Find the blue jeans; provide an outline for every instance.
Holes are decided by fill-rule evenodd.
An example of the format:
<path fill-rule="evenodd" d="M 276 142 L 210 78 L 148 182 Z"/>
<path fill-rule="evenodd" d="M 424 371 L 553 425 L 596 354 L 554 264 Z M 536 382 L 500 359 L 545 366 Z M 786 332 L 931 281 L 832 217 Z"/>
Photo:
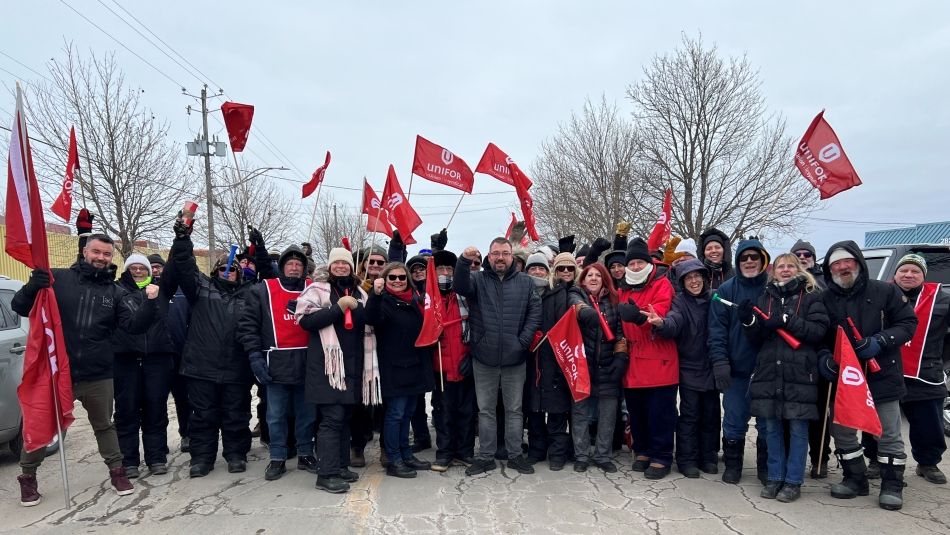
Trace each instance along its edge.
<path fill-rule="evenodd" d="M 266 417 L 269 433 L 269 453 L 271 461 L 285 461 L 288 455 L 287 436 L 288 418 L 293 416 L 295 420 L 295 435 L 297 452 L 297 456 L 312 456 L 314 451 L 314 437 L 316 414 L 316 406 L 305 401 L 305 385 L 289 385 L 270 383 L 266 389 L 267 411 Z"/>
<path fill-rule="evenodd" d="M 800 485 L 804 483 L 804 472 L 808 449 L 808 420 L 786 420 L 775 418 L 765 419 L 767 429 L 766 436 L 768 447 L 768 480 Z M 784 425 L 788 421 L 790 437 L 787 455 L 785 450 Z"/>
<path fill-rule="evenodd" d="M 417 395 L 409 396 L 394 396 L 385 398 L 385 412 L 383 424 L 383 431 L 386 453 L 390 461 L 407 460 L 412 457 L 412 451 L 409 442 L 409 436 L 411 424 L 411 419 L 417 403 Z"/>
<path fill-rule="evenodd" d="M 722 402 L 723 410 L 722 430 L 724 439 L 739 440 L 744 440 L 748 430 L 748 423 L 751 417 L 750 408 L 750 400 L 748 393 L 750 378 L 731 377 L 731 386 L 723 394 Z M 766 430 L 764 419 L 756 418 L 755 426 L 760 436 L 765 436 Z"/>

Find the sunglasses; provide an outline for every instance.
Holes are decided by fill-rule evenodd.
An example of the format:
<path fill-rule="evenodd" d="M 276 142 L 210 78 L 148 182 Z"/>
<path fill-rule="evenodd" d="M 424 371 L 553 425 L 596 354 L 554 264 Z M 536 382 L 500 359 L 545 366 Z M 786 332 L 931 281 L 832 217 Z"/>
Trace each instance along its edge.
<path fill-rule="evenodd" d="M 218 268 L 217 269 L 216 271 L 220 273 L 223 273 L 228 270 L 226 266 L 222 266 Z"/>
<path fill-rule="evenodd" d="M 480 266 L 482 262 L 479 260 L 474 260 L 473 262 L 472 260 L 472 265 L 476 266 Z"/>
<path fill-rule="evenodd" d="M 371 260 L 367 260 L 367 264 L 370 265 L 375 265 L 382 266 L 386 263 L 385 262 L 384 260 L 379 260 L 369 259 Z"/>
<path fill-rule="evenodd" d="M 744 254 L 739 257 L 739 261 L 741 262 L 754 261 L 758 261 L 762 258 L 759 254 Z"/>
<path fill-rule="evenodd" d="M 390 281 L 406 281 L 407 279 L 407 275 L 402 274 L 404 275 L 388 275 L 387 278 Z"/>
<path fill-rule="evenodd" d="M 811 258 L 814 256 L 811 252 L 807 251 L 800 251 L 795 253 L 796 256 L 802 258 Z"/>
<path fill-rule="evenodd" d="M 556 269 L 557 272 L 574 272 L 576 268 L 573 266 L 558 266 Z"/>

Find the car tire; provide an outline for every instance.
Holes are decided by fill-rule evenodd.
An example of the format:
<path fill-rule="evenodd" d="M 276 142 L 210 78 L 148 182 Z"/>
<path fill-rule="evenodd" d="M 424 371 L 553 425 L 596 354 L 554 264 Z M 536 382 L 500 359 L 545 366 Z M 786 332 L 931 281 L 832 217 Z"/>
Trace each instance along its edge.
<path fill-rule="evenodd" d="M 23 447 L 22 423 L 17 434 L 8 444 L 9 448 L 15 457 L 19 460 Z M 54 437 L 54 440 L 47 447 L 45 456 L 48 457 L 58 452 L 60 446 L 58 437 Z"/>
<path fill-rule="evenodd" d="M 943 420 L 944 434 L 950 438 L 950 398 L 945 399 L 943 414 Z"/>

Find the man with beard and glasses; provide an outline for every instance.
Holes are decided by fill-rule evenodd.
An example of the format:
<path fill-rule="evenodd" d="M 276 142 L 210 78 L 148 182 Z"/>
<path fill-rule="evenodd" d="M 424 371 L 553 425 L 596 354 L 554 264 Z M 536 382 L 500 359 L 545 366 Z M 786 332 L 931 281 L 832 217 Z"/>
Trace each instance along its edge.
<path fill-rule="evenodd" d="M 901 356 L 901 347 L 913 338 L 918 321 L 913 308 L 897 286 L 870 278 L 866 262 L 860 249 L 852 240 L 833 244 L 824 259 L 823 270 L 828 289 L 821 294 L 831 321 L 827 336 L 827 347 L 833 349 L 838 325 L 842 327 L 849 337 L 867 378 L 867 384 L 882 426 L 882 435 L 878 441 L 877 460 L 881 466 L 880 508 L 897 511 L 903 505 L 902 490 L 906 456 L 901 431 L 900 401 L 906 393 Z M 831 486 L 831 497 L 846 499 L 869 495 L 869 488 L 862 448 L 856 430 L 833 422 L 831 432 L 844 475 L 842 482 Z M 837 380 L 838 366 L 830 355 L 824 354 L 819 365 L 819 370 L 831 383 Z M 880 370 L 870 362 L 874 358 Z"/>

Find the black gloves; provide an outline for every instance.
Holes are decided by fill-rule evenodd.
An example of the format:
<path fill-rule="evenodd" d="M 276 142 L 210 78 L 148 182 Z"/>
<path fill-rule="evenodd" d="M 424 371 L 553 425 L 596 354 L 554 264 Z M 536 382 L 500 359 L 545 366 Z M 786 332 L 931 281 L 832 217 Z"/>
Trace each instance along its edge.
<path fill-rule="evenodd" d="M 255 249 L 266 249 L 263 237 L 259 230 L 249 225 L 248 228 L 248 238 L 249 244 L 255 247 Z"/>
<path fill-rule="evenodd" d="M 181 239 L 189 237 L 192 231 L 193 227 L 192 225 L 189 225 L 184 222 L 181 211 L 179 211 L 174 224 L 173 229 L 175 235 L 175 239 Z"/>
<path fill-rule="evenodd" d="M 49 288 L 51 284 L 50 275 L 48 271 L 42 268 L 37 268 L 32 271 L 31 276 L 27 284 L 36 289 Z"/>
<path fill-rule="evenodd" d="M 834 360 L 833 354 L 828 349 L 821 349 L 818 354 L 819 359 L 818 364 L 818 372 L 825 380 L 832 383 L 836 383 L 839 370 L 837 363 Z"/>
<path fill-rule="evenodd" d="M 857 357 L 861 360 L 869 360 L 879 355 L 886 344 L 883 341 L 883 336 L 879 333 L 863 339 L 855 344 L 854 347 Z"/>
<path fill-rule="evenodd" d="M 269 374 L 266 360 L 262 352 L 258 351 L 254 351 L 249 354 L 250 365 L 254 375 L 262 385 L 266 385 L 272 382 L 272 378 Z"/>
<path fill-rule="evenodd" d="M 604 238 L 597 238 L 591 246 L 587 256 L 592 258 L 597 259 L 605 252 L 610 249 L 611 245 L 609 241 Z"/>
<path fill-rule="evenodd" d="M 443 228 L 440 232 L 436 234 L 432 234 L 430 237 L 430 242 L 431 248 L 433 252 L 440 251 L 444 250 L 447 244 L 447 229 Z"/>
<path fill-rule="evenodd" d="M 564 253 L 564 252 L 571 253 L 575 251 L 575 235 L 570 235 L 559 238 L 558 245 L 559 252 Z"/>
<path fill-rule="evenodd" d="M 77 215 L 76 227 L 78 235 L 91 234 L 93 226 L 94 215 L 89 212 L 86 208 L 82 208 Z"/>
<path fill-rule="evenodd" d="M 713 362 L 712 367 L 716 389 L 722 392 L 726 391 L 731 385 L 731 368 L 727 359 L 722 359 Z"/>
<path fill-rule="evenodd" d="M 633 299 L 629 298 L 627 303 L 623 303 L 619 304 L 618 309 L 622 321 L 631 322 L 637 325 L 643 325 L 647 320 L 647 316 L 640 309 Z"/>
<path fill-rule="evenodd" d="M 784 328 L 786 324 L 786 316 L 778 311 L 770 315 L 769 319 L 765 320 L 760 318 L 763 327 L 770 330 L 776 330 L 780 328 Z"/>
<path fill-rule="evenodd" d="M 740 321 L 741 322 L 746 325 L 750 325 L 753 321 L 755 317 L 754 310 L 753 311 L 754 304 L 749 300 L 744 300 L 738 304 L 737 311 L 737 316 Z"/>

